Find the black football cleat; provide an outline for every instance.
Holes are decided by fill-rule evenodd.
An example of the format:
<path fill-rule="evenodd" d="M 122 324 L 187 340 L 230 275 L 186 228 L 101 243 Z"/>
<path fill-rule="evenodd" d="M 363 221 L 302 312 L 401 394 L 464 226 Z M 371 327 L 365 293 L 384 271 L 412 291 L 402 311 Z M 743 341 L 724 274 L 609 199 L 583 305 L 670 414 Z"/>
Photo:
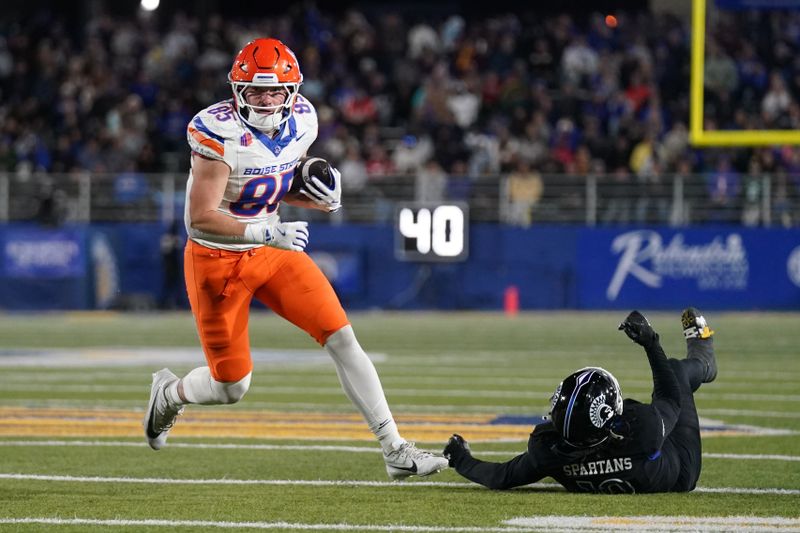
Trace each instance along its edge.
<path fill-rule="evenodd" d="M 685 339 L 696 338 L 706 339 L 714 335 L 714 331 L 709 328 L 705 319 L 695 307 L 688 307 L 681 313 L 681 322 Z"/>
<path fill-rule="evenodd" d="M 714 353 L 713 340 L 714 331 L 710 329 L 705 319 L 695 307 L 688 307 L 682 312 L 681 319 L 682 330 L 687 343 L 687 358 L 700 360 L 705 363 L 706 369 L 703 379 L 703 383 L 709 383 L 714 381 L 717 375 L 717 367 Z"/>

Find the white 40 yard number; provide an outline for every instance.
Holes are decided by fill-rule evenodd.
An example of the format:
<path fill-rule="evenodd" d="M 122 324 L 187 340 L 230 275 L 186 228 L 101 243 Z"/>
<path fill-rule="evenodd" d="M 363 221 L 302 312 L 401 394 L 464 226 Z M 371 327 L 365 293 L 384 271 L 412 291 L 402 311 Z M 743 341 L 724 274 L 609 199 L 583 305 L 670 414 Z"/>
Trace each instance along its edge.
<path fill-rule="evenodd" d="M 415 249 L 409 249 L 406 245 L 404 252 L 433 259 L 446 259 L 453 260 L 463 258 L 466 250 L 466 230 L 465 211 L 463 207 L 455 205 L 441 205 L 434 208 L 423 207 L 416 209 L 405 207 L 400 209 L 398 217 L 398 228 L 401 235 L 404 239 L 412 241 Z"/>

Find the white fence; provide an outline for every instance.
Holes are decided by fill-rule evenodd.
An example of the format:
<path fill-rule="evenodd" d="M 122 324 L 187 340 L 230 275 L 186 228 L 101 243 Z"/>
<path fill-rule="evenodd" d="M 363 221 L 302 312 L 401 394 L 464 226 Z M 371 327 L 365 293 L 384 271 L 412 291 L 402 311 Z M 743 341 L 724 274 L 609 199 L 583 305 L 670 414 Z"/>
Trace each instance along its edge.
<path fill-rule="evenodd" d="M 590 226 L 627 223 L 684 226 L 692 224 L 721 223 L 754 226 L 793 226 L 800 222 L 800 196 L 796 181 L 789 177 L 764 175 L 739 178 L 735 187 L 712 189 L 713 179 L 703 175 L 664 175 L 643 180 L 633 176 L 601 175 L 579 176 L 556 174 L 531 174 L 524 176 L 500 175 L 475 178 L 451 176 L 436 178 L 435 187 L 413 175 L 374 178 L 358 190 L 345 190 L 343 196 L 345 208 L 333 218 L 334 223 L 348 222 L 361 223 L 392 221 L 396 205 L 420 200 L 468 202 L 472 222 L 495 222 L 525 226 L 547 224 L 578 224 Z M 130 174 L 104 175 L 78 174 L 34 174 L 30 175 L 0 174 L 0 222 L 33 221 L 52 224 L 64 222 L 108 222 L 167 221 L 182 217 L 185 194 L 186 174 Z M 328 214 L 295 210 L 286 206 L 282 208 L 283 218 L 326 219 Z"/>

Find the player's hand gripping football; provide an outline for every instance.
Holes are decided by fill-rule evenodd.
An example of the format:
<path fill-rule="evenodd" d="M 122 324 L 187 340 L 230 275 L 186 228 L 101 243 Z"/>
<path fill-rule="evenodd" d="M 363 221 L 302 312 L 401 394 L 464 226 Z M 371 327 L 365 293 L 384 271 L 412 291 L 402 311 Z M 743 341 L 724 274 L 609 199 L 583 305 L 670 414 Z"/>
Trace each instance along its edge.
<path fill-rule="evenodd" d="M 624 331 L 627 336 L 636 343 L 646 348 L 652 345 L 658 339 L 658 335 L 654 330 L 645 316 L 638 311 L 634 310 L 629 314 L 619 326 L 618 329 Z"/>
<path fill-rule="evenodd" d="M 311 176 L 305 188 L 301 189 L 300 193 L 306 196 L 313 202 L 326 208 L 328 212 L 333 212 L 338 211 L 341 207 L 341 173 L 335 168 L 331 166 L 330 169 L 332 187 L 328 186 L 315 176 Z"/>
<path fill-rule="evenodd" d="M 453 434 L 450 438 L 443 452 L 443 456 L 448 459 L 448 463 L 450 467 L 454 467 L 460 458 L 466 455 L 471 455 L 471 451 L 467 442 L 459 434 Z"/>
<path fill-rule="evenodd" d="M 304 221 L 296 222 L 282 222 L 273 226 L 267 225 L 265 229 L 265 243 L 269 246 L 282 249 L 300 252 L 304 250 L 308 243 L 309 236 L 308 223 Z"/>

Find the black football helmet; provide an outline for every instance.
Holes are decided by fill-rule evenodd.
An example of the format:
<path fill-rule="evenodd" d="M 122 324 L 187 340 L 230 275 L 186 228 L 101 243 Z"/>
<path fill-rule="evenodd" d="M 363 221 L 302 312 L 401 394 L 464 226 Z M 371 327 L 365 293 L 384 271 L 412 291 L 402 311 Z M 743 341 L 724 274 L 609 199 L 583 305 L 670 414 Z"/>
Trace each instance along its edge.
<path fill-rule="evenodd" d="M 587 367 L 577 371 L 564 379 L 553 394 L 551 404 L 550 418 L 566 443 L 577 448 L 587 448 L 602 444 L 609 436 L 609 422 L 614 416 L 622 414 L 623 407 L 621 390 L 616 378 L 606 370 L 596 367 Z"/>

